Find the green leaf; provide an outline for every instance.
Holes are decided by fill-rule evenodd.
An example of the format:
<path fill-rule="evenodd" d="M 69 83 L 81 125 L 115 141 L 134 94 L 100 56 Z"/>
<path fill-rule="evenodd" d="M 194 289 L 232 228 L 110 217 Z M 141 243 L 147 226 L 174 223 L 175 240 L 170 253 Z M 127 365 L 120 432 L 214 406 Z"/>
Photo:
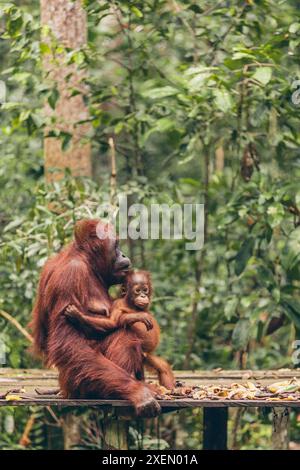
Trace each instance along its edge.
<path fill-rule="evenodd" d="M 31 117 L 33 120 L 36 127 L 38 128 L 42 127 L 42 126 L 44 123 L 44 121 L 40 115 L 36 113 L 31 113 Z"/>
<path fill-rule="evenodd" d="M 247 319 L 240 319 L 235 326 L 232 336 L 232 344 L 234 349 L 237 350 L 244 350 L 247 346 L 249 338 L 250 332 L 250 321 Z"/>
<path fill-rule="evenodd" d="M 230 320 L 236 313 L 237 306 L 239 301 L 238 297 L 237 296 L 232 298 L 227 301 L 224 310 L 224 312 L 226 319 Z"/>
<path fill-rule="evenodd" d="M 169 86 L 164 86 L 166 87 L 155 88 L 146 91 L 141 94 L 146 98 L 149 98 L 155 100 L 175 95 L 179 93 L 179 92 L 176 88 Z"/>
<path fill-rule="evenodd" d="M 59 92 L 57 88 L 53 88 L 51 92 L 51 93 L 48 98 L 48 102 L 50 106 L 54 111 L 57 101 L 59 98 Z"/>
<path fill-rule="evenodd" d="M 239 60 L 245 58 L 253 59 L 253 53 L 247 52 L 237 51 L 239 52 L 235 52 L 232 57 L 232 60 Z"/>
<path fill-rule="evenodd" d="M 300 302 L 294 298 L 290 297 L 291 296 L 284 295 L 283 297 L 283 301 L 287 303 L 291 309 L 292 308 L 294 311 L 294 312 L 300 316 Z"/>
<path fill-rule="evenodd" d="M 226 113 L 227 111 L 231 109 L 232 105 L 231 97 L 229 93 L 224 89 L 218 89 L 214 91 L 214 92 L 215 101 L 217 108 Z"/>
<path fill-rule="evenodd" d="M 159 132 L 165 132 L 175 127 L 175 121 L 171 120 L 173 119 L 166 118 L 162 118 L 156 121 L 156 127 Z"/>
<path fill-rule="evenodd" d="M 133 13 L 139 18 L 142 18 L 143 17 L 143 13 L 135 6 L 131 6 L 130 9 L 132 12 Z"/>
<path fill-rule="evenodd" d="M 3 231 L 5 233 L 11 230 L 16 228 L 22 224 L 24 220 L 24 218 L 23 217 L 19 217 L 13 220 L 7 225 L 5 227 Z"/>
<path fill-rule="evenodd" d="M 284 311 L 289 318 L 293 322 L 297 329 L 300 329 L 300 302 L 292 297 L 289 296 L 285 294 L 282 294 L 282 299 L 280 303 L 284 309 Z"/>
<path fill-rule="evenodd" d="M 42 55 L 46 55 L 51 54 L 51 50 L 50 46 L 46 43 L 42 43 L 42 41 L 39 46 L 40 46 L 40 51 Z"/>
<path fill-rule="evenodd" d="M 276 288 L 275 287 L 272 291 L 272 295 L 276 303 L 279 303 L 280 302 L 280 298 L 281 292 L 280 294 L 280 289 Z"/>
<path fill-rule="evenodd" d="M 180 178 L 180 180 L 179 180 L 181 184 L 186 184 L 194 187 L 197 188 L 201 187 L 201 185 L 200 181 L 193 178 Z"/>
<path fill-rule="evenodd" d="M 4 110 L 8 110 L 15 109 L 19 107 L 24 106 L 24 103 L 18 102 L 6 102 L 1 105 L 1 109 Z"/>
<path fill-rule="evenodd" d="M 84 63 L 85 59 L 85 57 L 82 51 L 77 51 L 72 53 L 70 60 L 71 63 L 75 63 L 80 66 L 81 65 Z"/>
<path fill-rule="evenodd" d="M 11 79 L 23 84 L 31 77 L 31 73 L 25 72 L 20 72 L 12 75 Z"/>
<path fill-rule="evenodd" d="M 267 210 L 268 220 L 269 225 L 273 228 L 279 225 L 282 221 L 284 219 L 285 213 L 283 205 L 279 203 L 273 203 L 273 204 L 269 206 Z"/>
<path fill-rule="evenodd" d="M 300 327 L 300 315 L 296 313 L 293 309 L 290 308 L 288 304 L 284 304 L 283 302 L 283 305 L 284 311 L 287 316 L 292 322 L 296 327 L 299 331 Z"/>
<path fill-rule="evenodd" d="M 255 242 L 254 238 L 248 238 L 248 239 L 244 241 L 235 259 L 235 271 L 236 275 L 240 275 L 244 270 L 250 257 L 252 256 L 255 244 Z"/>
<path fill-rule="evenodd" d="M 63 151 L 67 151 L 69 149 L 71 142 L 72 138 L 72 134 L 65 132 L 61 132 L 60 137 L 62 137 L 62 149 Z"/>
<path fill-rule="evenodd" d="M 243 65 L 243 61 L 241 59 L 239 60 L 234 60 L 230 58 L 226 58 L 224 61 L 224 66 L 231 70 L 236 70 L 241 69 L 242 65 Z"/>
<path fill-rule="evenodd" d="M 188 9 L 192 10 L 195 13 L 199 13 L 199 14 L 203 12 L 203 7 L 202 9 L 199 5 L 195 4 L 192 4 L 188 6 Z"/>
<path fill-rule="evenodd" d="M 142 144 L 144 144 L 153 133 L 158 132 L 162 133 L 166 133 L 169 131 L 174 129 L 176 124 L 175 121 L 172 120 L 168 118 L 162 118 L 157 120 L 154 126 L 155 127 L 150 128 L 143 136 L 141 140 Z"/>
<path fill-rule="evenodd" d="M 20 33 L 21 35 L 21 29 L 23 25 L 23 20 L 21 15 L 16 17 L 15 18 L 8 21 L 7 26 L 8 33 L 13 37 L 17 37 Z"/>
<path fill-rule="evenodd" d="M 257 268 L 257 273 L 258 279 L 261 284 L 262 285 L 268 288 L 272 288 L 275 284 L 274 275 L 272 271 L 264 264 Z"/>
<path fill-rule="evenodd" d="M 25 110 L 21 111 L 21 112 L 19 116 L 19 121 L 21 122 L 25 122 L 23 121 L 27 120 L 30 115 L 30 110 Z"/>
<path fill-rule="evenodd" d="M 292 23 L 289 28 L 289 32 L 292 34 L 294 34 L 298 32 L 300 28 L 300 23 L 296 22 L 294 23 Z"/>
<path fill-rule="evenodd" d="M 252 77 L 254 79 L 264 85 L 266 85 L 271 80 L 272 74 L 272 68 L 270 67 L 262 67 L 258 68 Z"/>

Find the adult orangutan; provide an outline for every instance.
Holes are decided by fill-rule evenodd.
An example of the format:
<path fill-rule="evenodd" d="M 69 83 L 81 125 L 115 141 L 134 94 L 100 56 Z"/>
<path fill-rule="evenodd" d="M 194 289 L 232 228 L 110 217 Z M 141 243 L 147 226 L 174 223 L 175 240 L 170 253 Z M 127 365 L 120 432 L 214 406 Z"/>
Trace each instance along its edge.
<path fill-rule="evenodd" d="M 143 354 L 140 340 L 131 330 L 123 329 L 113 334 L 118 336 L 118 347 L 114 350 L 118 357 L 121 349 L 124 360 L 123 368 L 114 363 L 114 355 L 110 354 L 110 359 L 106 358 L 102 351 L 103 340 L 100 336 L 96 338 L 87 338 L 84 332 L 72 325 L 64 313 L 67 306 L 73 304 L 82 312 L 89 314 L 102 312 L 104 316 L 108 316 L 112 302 L 107 289 L 112 285 L 122 282 L 130 266 L 130 260 L 122 254 L 111 226 L 98 220 L 82 220 L 75 225 L 75 240 L 55 256 L 47 261 L 41 273 L 36 302 L 33 312 L 32 326 L 33 330 L 35 352 L 43 356 L 47 366 L 55 365 L 59 372 L 59 382 L 64 396 L 76 398 L 116 398 L 127 399 L 134 405 L 137 415 L 146 416 L 154 416 L 159 413 L 160 407 L 149 387 L 142 381 L 136 379 L 143 367 Z"/>
<path fill-rule="evenodd" d="M 149 272 L 145 271 L 129 272 L 123 285 L 123 297 L 114 301 L 111 311 L 109 319 L 103 317 L 87 315 L 80 311 L 76 306 L 71 304 L 66 308 L 65 313 L 68 317 L 78 328 L 82 328 L 88 335 L 92 331 L 103 331 L 104 327 L 110 330 L 117 328 L 128 327 L 141 341 L 142 350 L 144 354 L 144 362 L 145 367 L 153 371 L 157 372 L 160 384 L 168 389 L 172 389 L 175 385 L 175 379 L 170 365 L 163 359 L 153 354 L 159 343 L 160 333 L 160 328 L 155 318 L 149 311 L 152 294 L 152 284 Z M 122 367 L 124 367 L 123 351 L 118 346 L 119 336 L 117 331 L 103 340 L 103 352 L 107 358 L 113 357 L 115 362 Z"/>

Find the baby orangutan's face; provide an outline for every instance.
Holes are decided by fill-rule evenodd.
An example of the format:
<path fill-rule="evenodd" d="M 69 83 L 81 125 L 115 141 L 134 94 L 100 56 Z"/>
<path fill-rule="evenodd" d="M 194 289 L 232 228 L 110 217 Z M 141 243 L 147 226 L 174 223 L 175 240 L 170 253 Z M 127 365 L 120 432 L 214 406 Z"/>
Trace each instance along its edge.
<path fill-rule="evenodd" d="M 137 283 L 139 284 L 134 284 L 132 288 L 132 303 L 137 307 L 143 310 L 145 310 L 149 307 L 150 303 L 150 294 L 148 285 L 143 283 Z"/>
<path fill-rule="evenodd" d="M 150 274 L 146 271 L 139 271 L 137 272 L 129 273 L 126 280 L 125 290 L 126 300 L 128 304 L 141 310 L 147 310 L 150 305 L 151 301 L 152 288 Z"/>

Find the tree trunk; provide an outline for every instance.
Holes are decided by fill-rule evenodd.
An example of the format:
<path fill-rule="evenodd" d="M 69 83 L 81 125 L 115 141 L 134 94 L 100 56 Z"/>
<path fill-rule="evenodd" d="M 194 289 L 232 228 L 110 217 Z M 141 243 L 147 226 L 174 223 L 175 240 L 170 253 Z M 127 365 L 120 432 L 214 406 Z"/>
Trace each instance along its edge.
<path fill-rule="evenodd" d="M 67 55 L 64 49 L 66 47 L 74 50 L 82 48 L 86 43 L 87 35 L 86 14 L 81 5 L 81 1 L 57 0 L 41 0 L 41 23 L 44 28 L 43 33 L 43 42 L 50 47 L 51 53 L 46 49 L 44 56 L 44 62 L 45 80 L 58 90 L 57 101 L 51 102 L 52 108 L 48 102 L 45 106 L 45 115 L 51 122 L 46 129 L 44 146 L 45 158 L 45 170 L 47 182 L 56 180 L 64 176 L 64 170 L 69 168 L 73 176 L 91 176 L 91 149 L 87 137 L 91 128 L 89 123 L 79 123 L 88 119 L 88 110 L 84 102 L 83 97 L 88 91 L 84 83 L 85 73 L 83 69 L 79 69 L 76 63 L 67 64 Z M 60 133 L 60 138 L 46 136 L 54 131 Z M 75 89 L 77 94 L 72 95 Z"/>

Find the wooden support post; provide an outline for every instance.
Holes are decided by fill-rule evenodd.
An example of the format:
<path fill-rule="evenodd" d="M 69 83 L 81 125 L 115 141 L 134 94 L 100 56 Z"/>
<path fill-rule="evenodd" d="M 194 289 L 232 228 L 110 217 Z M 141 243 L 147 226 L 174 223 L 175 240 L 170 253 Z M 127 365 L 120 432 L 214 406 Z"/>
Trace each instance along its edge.
<path fill-rule="evenodd" d="M 273 408 L 273 418 L 272 441 L 272 446 L 273 450 L 287 450 L 289 443 L 289 408 Z"/>
<path fill-rule="evenodd" d="M 64 442 L 64 450 L 71 450 L 80 443 L 80 416 L 75 415 L 71 410 L 64 417 L 62 426 L 63 430 Z"/>
<path fill-rule="evenodd" d="M 228 409 L 227 407 L 214 407 L 212 408 L 204 408 L 204 415 L 203 438 L 203 450 L 227 450 L 227 431 Z"/>
<path fill-rule="evenodd" d="M 104 441 L 104 449 L 119 450 L 128 450 L 128 430 L 129 426 L 128 421 L 121 418 L 117 416 L 111 416 L 106 418 L 104 424 L 105 428 Z"/>
<path fill-rule="evenodd" d="M 106 431 L 106 443 L 109 449 L 127 450 L 128 448 L 127 436 L 128 432 L 128 423 L 122 420 L 118 420 L 120 421 L 115 421 L 111 423 L 108 427 Z"/>

